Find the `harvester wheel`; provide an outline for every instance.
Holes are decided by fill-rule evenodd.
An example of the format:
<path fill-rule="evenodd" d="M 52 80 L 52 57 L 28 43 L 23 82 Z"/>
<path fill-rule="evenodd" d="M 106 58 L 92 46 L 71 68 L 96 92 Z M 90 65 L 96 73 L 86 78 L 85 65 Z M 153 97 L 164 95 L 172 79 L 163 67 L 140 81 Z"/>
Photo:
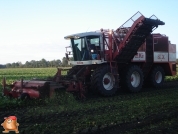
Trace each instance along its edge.
<path fill-rule="evenodd" d="M 30 97 L 28 93 L 25 93 L 21 94 L 20 98 L 21 100 L 25 100 L 30 99 Z"/>
<path fill-rule="evenodd" d="M 150 82 L 152 86 L 157 88 L 162 86 L 164 82 L 165 74 L 163 68 L 159 66 L 156 66 L 152 71 L 150 77 Z"/>
<path fill-rule="evenodd" d="M 93 89 L 91 90 L 97 90 L 101 95 L 106 96 L 111 96 L 117 91 L 117 87 L 116 89 L 115 84 L 116 84 L 114 75 L 111 73 L 110 68 L 109 66 L 101 66 L 103 67 L 98 67 L 94 72 L 91 79 L 91 86 Z"/>
<path fill-rule="evenodd" d="M 128 66 L 128 68 L 123 71 L 125 72 L 121 73 L 121 80 L 122 88 L 128 90 L 130 92 L 139 92 L 141 90 L 143 83 L 143 73 L 141 69 L 141 68 L 136 65 L 130 65 L 132 66 Z"/>

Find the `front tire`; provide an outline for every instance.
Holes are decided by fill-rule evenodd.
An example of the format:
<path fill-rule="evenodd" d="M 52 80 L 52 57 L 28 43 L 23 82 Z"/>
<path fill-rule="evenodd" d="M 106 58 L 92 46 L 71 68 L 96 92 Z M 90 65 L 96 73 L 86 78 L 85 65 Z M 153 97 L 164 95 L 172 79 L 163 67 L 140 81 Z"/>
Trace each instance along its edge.
<path fill-rule="evenodd" d="M 130 65 L 132 66 L 128 66 L 128 68 L 123 71 L 125 72 L 121 73 L 121 80 L 122 88 L 128 90 L 130 92 L 139 92 L 141 90 L 143 83 L 143 73 L 141 69 L 139 69 L 141 68 L 135 65 Z"/>
<path fill-rule="evenodd" d="M 91 81 L 91 85 L 93 91 L 94 89 L 96 93 L 96 89 L 98 93 L 99 92 L 101 95 L 106 96 L 110 96 L 114 95 L 117 90 L 117 87 L 114 85 L 116 85 L 116 81 L 114 75 L 111 73 L 110 68 L 109 66 L 105 65 L 106 66 L 99 67 L 95 70 L 92 76 Z"/>

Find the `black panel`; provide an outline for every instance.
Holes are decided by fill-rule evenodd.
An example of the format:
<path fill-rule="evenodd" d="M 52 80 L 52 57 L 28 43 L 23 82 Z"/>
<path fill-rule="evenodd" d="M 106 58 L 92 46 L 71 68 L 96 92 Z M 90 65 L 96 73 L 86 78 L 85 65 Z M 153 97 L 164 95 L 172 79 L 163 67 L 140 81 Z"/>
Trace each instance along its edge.
<path fill-rule="evenodd" d="M 155 38 L 154 41 L 154 51 L 168 52 L 168 37 L 163 37 L 159 38 Z"/>

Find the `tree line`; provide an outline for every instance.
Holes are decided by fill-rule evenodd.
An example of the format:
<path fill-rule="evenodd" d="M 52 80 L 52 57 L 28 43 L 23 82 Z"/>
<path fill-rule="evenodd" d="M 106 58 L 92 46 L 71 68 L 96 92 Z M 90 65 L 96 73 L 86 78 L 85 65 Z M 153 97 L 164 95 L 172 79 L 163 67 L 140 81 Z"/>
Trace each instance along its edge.
<path fill-rule="evenodd" d="M 53 67 L 69 67 L 67 60 L 64 56 L 62 60 L 62 62 L 60 59 L 56 60 L 48 61 L 44 59 L 44 58 L 39 61 L 32 60 L 30 61 L 26 61 L 25 64 L 23 64 L 20 62 L 18 62 L 8 63 L 4 65 L 0 64 L 0 68 L 38 68 Z M 177 65 L 178 63 L 178 58 L 176 61 Z M 70 60 L 73 60 L 73 58 L 70 58 Z"/>
<path fill-rule="evenodd" d="M 45 60 L 44 58 L 38 61 L 35 60 L 27 61 L 23 64 L 20 62 L 6 63 L 8 64 L 2 65 L 0 63 L 0 68 L 39 68 L 54 67 L 67 67 L 69 66 L 66 58 L 64 56 L 62 60 L 62 62 L 60 59 L 49 61 Z"/>

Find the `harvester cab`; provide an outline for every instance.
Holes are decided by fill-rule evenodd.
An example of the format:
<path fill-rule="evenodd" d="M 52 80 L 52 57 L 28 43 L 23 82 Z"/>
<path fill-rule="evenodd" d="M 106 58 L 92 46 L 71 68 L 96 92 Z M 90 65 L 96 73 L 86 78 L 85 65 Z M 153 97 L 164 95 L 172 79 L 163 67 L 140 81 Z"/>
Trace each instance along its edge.
<path fill-rule="evenodd" d="M 101 54 L 102 51 L 103 53 L 103 48 L 101 44 L 103 44 L 103 34 L 100 32 L 89 32 L 85 33 L 81 33 L 68 36 L 65 37 L 65 39 L 69 39 L 71 41 L 71 45 L 70 47 L 72 50 L 73 57 L 73 61 L 69 61 L 69 64 L 76 65 L 87 65 L 96 64 L 100 64 L 104 62 L 104 58 Z M 69 54 L 68 52 L 67 55 Z"/>

